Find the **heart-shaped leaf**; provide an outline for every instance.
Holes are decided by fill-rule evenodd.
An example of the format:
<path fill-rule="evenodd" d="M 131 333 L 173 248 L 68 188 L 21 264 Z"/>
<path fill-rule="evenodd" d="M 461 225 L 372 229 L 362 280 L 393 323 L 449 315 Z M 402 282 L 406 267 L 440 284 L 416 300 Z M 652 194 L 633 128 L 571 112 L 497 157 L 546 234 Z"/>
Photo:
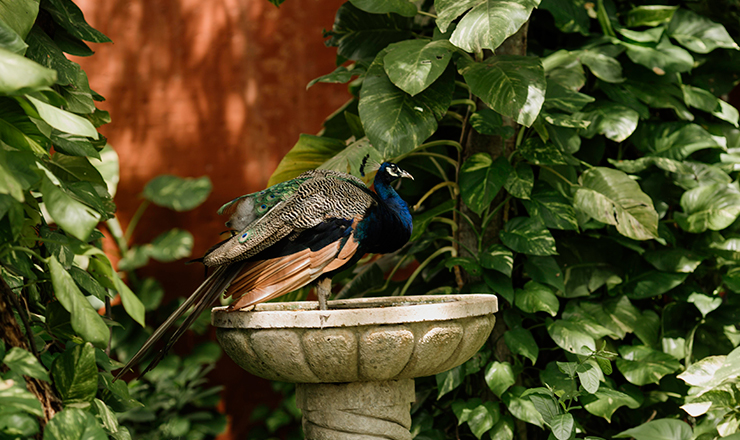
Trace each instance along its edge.
<path fill-rule="evenodd" d="M 476 153 L 468 158 L 463 164 L 460 170 L 459 182 L 462 199 L 469 208 L 479 215 L 489 206 L 506 181 L 512 169 L 510 164 L 507 159 L 503 156 L 493 160 L 489 154 L 485 153 Z"/>
<path fill-rule="evenodd" d="M 383 60 L 383 66 L 390 80 L 399 88 L 412 96 L 416 95 L 424 90 L 440 77 L 445 70 L 456 48 L 446 40 L 437 40 L 429 42 L 425 40 L 407 40 L 391 44 Z"/>
<path fill-rule="evenodd" d="M 508 221 L 504 226 L 504 230 L 500 232 L 500 237 L 502 241 L 506 246 L 515 251 L 531 255 L 537 255 L 544 256 L 557 254 L 554 238 L 543 224 L 537 219 L 526 217 L 517 217 Z"/>

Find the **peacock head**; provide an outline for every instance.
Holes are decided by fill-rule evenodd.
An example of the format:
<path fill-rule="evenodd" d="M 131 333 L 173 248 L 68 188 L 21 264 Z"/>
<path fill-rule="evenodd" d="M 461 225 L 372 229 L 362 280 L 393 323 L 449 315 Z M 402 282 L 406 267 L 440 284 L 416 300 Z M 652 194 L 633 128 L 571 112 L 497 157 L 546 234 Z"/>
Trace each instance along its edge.
<path fill-rule="evenodd" d="M 389 183 L 399 178 L 409 178 L 413 180 L 413 176 L 409 173 L 399 167 L 395 164 L 390 162 L 383 162 L 380 166 L 376 175 L 375 179 L 382 181 L 385 183 Z"/>

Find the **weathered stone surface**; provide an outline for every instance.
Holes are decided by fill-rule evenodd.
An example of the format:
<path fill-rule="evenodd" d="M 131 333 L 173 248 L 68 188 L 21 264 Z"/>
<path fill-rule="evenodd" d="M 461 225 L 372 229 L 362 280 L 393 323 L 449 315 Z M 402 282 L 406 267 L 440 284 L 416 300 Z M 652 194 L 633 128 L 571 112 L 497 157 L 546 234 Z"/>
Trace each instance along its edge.
<path fill-rule="evenodd" d="M 360 379 L 365 380 L 385 380 L 394 377 L 404 369 L 414 349 L 414 333 L 405 326 L 393 326 L 391 327 L 371 327 L 364 331 L 360 339 L 359 357 L 360 371 Z"/>
<path fill-rule="evenodd" d="M 306 332 L 302 338 L 306 359 L 313 372 L 321 382 L 349 382 L 355 380 L 358 375 L 357 337 L 354 331 L 347 329 L 326 329 L 320 332 Z"/>

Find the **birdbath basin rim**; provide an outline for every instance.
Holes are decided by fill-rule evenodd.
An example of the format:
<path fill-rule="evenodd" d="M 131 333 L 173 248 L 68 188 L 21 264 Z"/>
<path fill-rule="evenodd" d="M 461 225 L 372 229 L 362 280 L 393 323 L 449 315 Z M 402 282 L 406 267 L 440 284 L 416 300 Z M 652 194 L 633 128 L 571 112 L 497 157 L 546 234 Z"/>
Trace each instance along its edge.
<path fill-rule="evenodd" d="M 329 310 L 318 310 L 318 302 L 314 301 L 263 303 L 246 310 L 228 311 L 226 307 L 217 307 L 212 310 L 212 325 L 219 328 L 263 329 L 352 327 L 372 325 L 382 325 L 437 321 L 448 321 L 492 314 L 498 310 L 496 296 L 488 294 L 466 294 L 464 295 L 428 295 L 420 296 L 363 298 L 329 301 Z"/>

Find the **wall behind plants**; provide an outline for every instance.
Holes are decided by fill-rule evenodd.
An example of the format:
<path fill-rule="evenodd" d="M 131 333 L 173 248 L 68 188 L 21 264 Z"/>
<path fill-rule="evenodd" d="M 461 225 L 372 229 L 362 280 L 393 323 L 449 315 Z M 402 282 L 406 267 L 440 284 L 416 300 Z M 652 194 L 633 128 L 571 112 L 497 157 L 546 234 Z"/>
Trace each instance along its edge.
<path fill-rule="evenodd" d="M 154 176 L 167 173 L 183 176 L 210 176 L 214 192 L 200 208 L 181 214 L 151 205 L 132 238 L 135 243 L 147 243 L 162 231 L 163 225 L 189 230 L 194 236 L 194 257 L 203 253 L 226 227 L 215 213 L 220 204 L 238 195 L 262 189 L 279 161 L 295 142 L 299 133 L 318 133 L 324 117 L 348 99 L 345 86 L 304 89 L 310 80 L 334 68 L 334 52 L 323 45 L 321 31 L 331 28 L 334 12 L 342 1 L 313 1 L 284 5 L 278 9 L 266 1 L 120 1 L 77 1 L 89 22 L 116 42 L 111 45 L 95 45 L 95 57 L 75 59 L 89 74 L 93 87 L 108 99 L 98 105 L 111 113 L 113 122 L 101 129 L 120 155 L 121 179 L 116 197 L 119 217 L 124 229 L 138 207 L 143 186 Z M 223 439 L 245 439 L 252 405 L 278 402 L 269 384 L 250 377 L 225 357 L 211 375 L 214 385 L 232 380 L 223 392 L 226 413 L 232 417 L 231 429 Z M 159 278 L 169 296 L 187 296 L 204 277 L 198 266 L 186 266 L 180 262 L 165 264 L 155 263 L 139 272 Z M 185 355 L 196 343 L 193 337 L 185 336 L 174 350 Z"/>

